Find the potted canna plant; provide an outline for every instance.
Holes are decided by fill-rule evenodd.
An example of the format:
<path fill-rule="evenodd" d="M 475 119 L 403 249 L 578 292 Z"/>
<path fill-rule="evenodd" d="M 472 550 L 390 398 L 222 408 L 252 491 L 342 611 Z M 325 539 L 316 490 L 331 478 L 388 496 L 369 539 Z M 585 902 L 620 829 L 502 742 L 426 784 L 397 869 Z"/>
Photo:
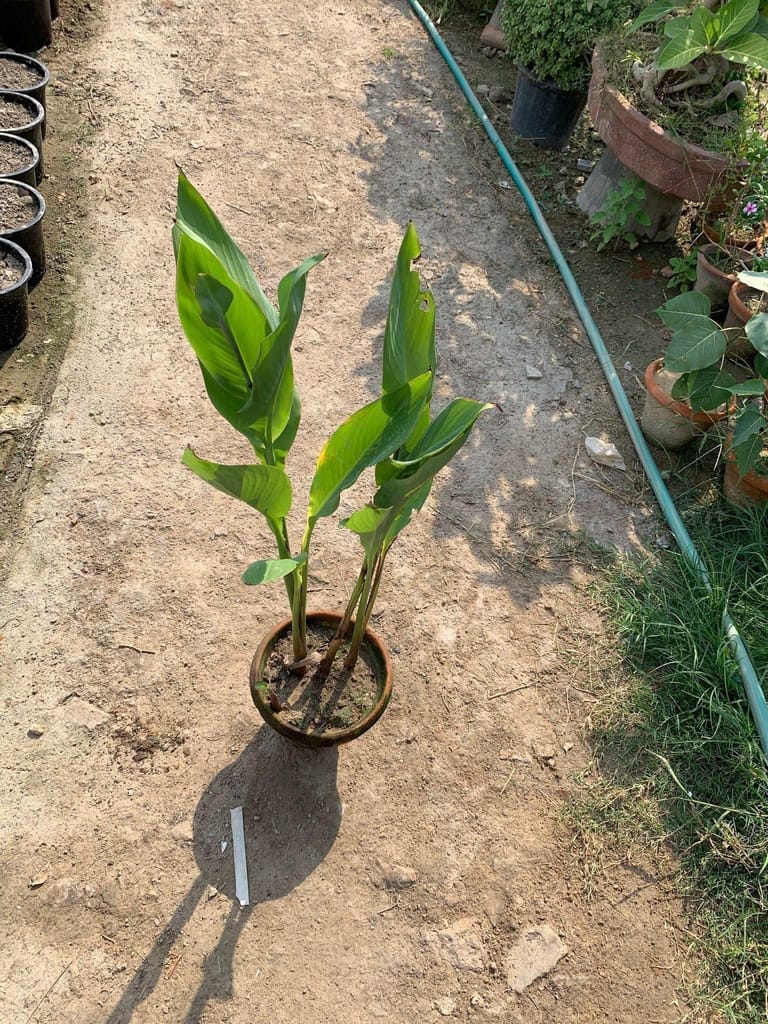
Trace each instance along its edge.
<path fill-rule="evenodd" d="M 312 256 L 283 278 L 277 289 L 277 308 L 268 300 L 241 251 L 196 189 L 180 174 L 174 234 L 177 303 L 182 326 L 199 362 L 208 395 L 216 410 L 249 441 L 255 461 L 233 466 L 205 460 L 188 448 L 181 461 L 208 484 L 261 512 L 275 540 L 277 557 L 254 561 L 241 576 L 249 586 L 283 580 L 291 615 L 265 635 L 251 664 L 251 694 L 258 711 L 275 730 L 299 744 L 325 747 L 357 737 L 381 716 L 391 695 L 391 666 L 385 647 L 368 627 L 386 560 L 396 538 L 427 499 L 435 476 L 463 446 L 478 418 L 490 405 L 458 397 L 433 416 L 432 405 L 436 361 L 434 301 L 411 264 L 421 253 L 414 225 L 408 225 L 397 257 L 384 336 L 381 394 L 349 417 L 330 436 L 317 457 L 300 543 L 294 544 L 288 532 L 293 490 L 285 465 L 298 431 L 301 412 L 290 353 L 303 305 L 307 275 L 325 256 Z M 345 609 L 339 613 L 306 611 L 312 538 L 319 521 L 336 513 L 342 494 L 367 470 L 374 471 L 372 498 L 340 523 L 358 537 L 362 548 L 362 562 Z"/>

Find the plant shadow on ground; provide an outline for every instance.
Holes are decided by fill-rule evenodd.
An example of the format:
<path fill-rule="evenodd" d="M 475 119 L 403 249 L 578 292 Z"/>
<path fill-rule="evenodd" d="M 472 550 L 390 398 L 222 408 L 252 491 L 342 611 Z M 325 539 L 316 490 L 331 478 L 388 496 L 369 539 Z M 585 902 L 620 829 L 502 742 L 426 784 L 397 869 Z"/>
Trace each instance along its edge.
<path fill-rule="evenodd" d="M 232 903 L 216 947 L 205 955 L 202 979 L 183 1017 L 174 1018 L 181 1024 L 196 1024 L 203 1019 L 209 1001 L 232 999 L 232 969 L 238 938 L 261 903 L 287 896 L 321 864 L 337 837 L 342 811 L 336 784 L 338 750 L 304 750 L 285 741 L 265 725 L 237 759 L 222 770 L 207 787 L 196 808 L 193 825 L 193 851 L 200 873 L 135 973 L 108 1019 L 106 1024 L 126 1024 L 155 989 L 167 965 L 169 952 L 212 886 Z M 232 845 L 230 835 L 230 809 L 243 806 L 249 885 L 250 905 L 241 909 L 236 899 Z M 227 838 L 227 848 L 222 851 L 222 840 Z"/>
<path fill-rule="evenodd" d="M 569 811 L 588 892 L 600 897 L 602 866 L 621 852 L 631 866 L 663 864 L 663 879 L 651 875 L 648 884 L 672 884 L 683 895 L 691 923 L 691 941 L 698 972 L 689 982 L 705 1014 L 737 1024 L 765 1021 L 768 986 L 768 890 L 764 879 L 768 858 L 768 773 L 739 674 L 721 633 L 721 613 L 726 603 L 746 643 L 764 685 L 768 677 L 768 510 L 739 512 L 714 500 L 697 504 L 686 513 L 686 523 L 707 562 L 714 587 L 709 595 L 679 553 L 669 552 L 644 561 L 624 558 L 611 567 L 598 592 L 620 640 L 620 653 L 603 651 L 608 670 L 602 708 L 594 715 L 591 736 L 601 775 Z"/>

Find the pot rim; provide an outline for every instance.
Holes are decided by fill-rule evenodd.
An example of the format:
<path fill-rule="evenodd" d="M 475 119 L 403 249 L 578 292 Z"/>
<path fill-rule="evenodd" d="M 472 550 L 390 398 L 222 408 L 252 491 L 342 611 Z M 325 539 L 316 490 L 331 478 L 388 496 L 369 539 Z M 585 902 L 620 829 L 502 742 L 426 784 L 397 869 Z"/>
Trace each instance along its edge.
<path fill-rule="evenodd" d="M 4 140 L 21 144 L 31 152 L 31 159 L 29 163 L 15 169 L 12 173 L 23 173 L 34 169 L 39 163 L 39 150 L 30 140 L 17 135 L 11 132 L 0 132 L 0 143 Z M 1 180 L 14 180 L 5 176 Z"/>
<path fill-rule="evenodd" d="M 261 680 L 263 667 L 271 649 L 278 638 L 290 632 L 292 619 L 286 618 L 273 627 L 263 638 L 251 662 L 249 681 L 252 700 L 257 710 L 268 725 L 283 736 L 302 746 L 315 748 L 335 746 L 355 739 L 372 727 L 384 713 L 392 695 L 392 664 L 387 648 L 378 636 L 367 627 L 364 634 L 365 642 L 374 653 L 381 667 L 378 682 L 378 692 L 376 702 L 366 715 L 351 726 L 319 733 L 308 733 L 282 720 L 272 709 L 261 688 L 257 685 Z M 328 610 L 318 610 L 307 614 L 307 622 L 324 622 L 337 625 L 343 617 L 340 613 Z"/>
<path fill-rule="evenodd" d="M 14 179 L 4 178 L 0 177 L 0 189 L 4 184 L 12 185 L 27 192 L 32 194 L 38 205 L 38 210 L 34 217 L 23 225 L 4 231 L 0 231 L 0 237 L 13 240 L 12 239 L 21 233 L 26 231 L 35 226 L 41 221 L 45 213 L 46 207 L 45 200 L 42 194 L 34 187 Z"/>
<path fill-rule="evenodd" d="M 13 129 L 13 133 L 28 130 L 42 124 L 45 118 L 45 109 L 39 101 L 29 94 L 19 91 L 0 88 L 0 102 L 5 97 L 20 100 L 35 115 L 30 121 Z"/>
<path fill-rule="evenodd" d="M 0 236 L 0 251 L 4 250 L 8 250 L 24 264 L 24 271 L 20 280 L 4 288 L 0 288 L 0 296 L 6 295 L 28 284 L 33 272 L 33 268 L 31 258 L 25 249 L 12 240 L 6 237 Z"/>
<path fill-rule="evenodd" d="M 768 501 L 768 476 L 758 472 L 753 469 L 748 470 L 745 474 L 739 475 L 736 457 L 730 445 L 733 434 L 729 433 L 725 440 L 726 472 L 734 474 L 737 481 L 737 486 L 744 484 L 755 489 L 765 496 Z"/>
<path fill-rule="evenodd" d="M 736 281 L 737 277 L 735 273 L 726 273 L 708 260 L 708 254 L 714 251 L 725 249 L 733 255 L 738 253 L 742 253 L 751 260 L 755 254 L 738 246 L 730 245 L 723 245 L 718 243 L 711 242 L 697 248 L 697 258 L 704 262 L 709 270 L 714 274 L 732 282 Z"/>
<path fill-rule="evenodd" d="M 729 303 L 735 312 L 745 323 L 755 315 L 746 305 L 741 298 L 740 293 L 749 289 L 749 285 L 736 279 L 733 283 L 729 292 Z"/>
<path fill-rule="evenodd" d="M 727 405 L 715 410 L 694 412 L 688 404 L 675 399 L 666 393 L 656 381 L 657 374 L 664 367 L 664 359 L 660 357 L 650 363 L 646 368 L 644 376 L 644 385 L 646 390 L 660 405 L 698 425 L 712 425 L 727 418 L 730 413 Z"/>
<path fill-rule="evenodd" d="M 37 90 L 46 87 L 50 80 L 50 73 L 46 65 L 33 56 L 15 51 L 11 50 L 2 50 L 0 53 L 0 59 L 7 59 L 33 67 L 35 71 L 40 72 L 40 79 L 35 83 L 22 89 L 13 90 L 22 94 L 27 95 L 27 90 Z"/>

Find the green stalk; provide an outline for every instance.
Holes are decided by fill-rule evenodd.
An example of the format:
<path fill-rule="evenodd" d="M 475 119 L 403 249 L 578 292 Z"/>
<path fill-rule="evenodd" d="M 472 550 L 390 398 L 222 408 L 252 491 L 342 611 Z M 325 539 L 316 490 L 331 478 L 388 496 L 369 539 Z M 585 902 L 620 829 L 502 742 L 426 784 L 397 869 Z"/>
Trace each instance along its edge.
<path fill-rule="evenodd" d="M 360 648 L 364 634 L 373 606 L 383 565 L 383 556 L 380 551 L 377 557 L 373 574 L 367 573 L 362 586 L 350 648 L 344 663 L 344 668 L 349 671 L 354 668 L 359 655 Z"/>
<path fill-rule="evenodd" d="M 329 673 L 332 665 L 348 631 L 355 607 L 360 597 L 367 573 L 367 559 L 364 559 L 360 572 L 343 615 L 341 621 L 324 657 L 317 669 L 318 674 L 325 676 Z"/>
<path fill-rule="evenodd" d="M 312 534 L 316 520 L 308 519 L 301 545 L 301 552 L 306 554 L 307 558 L 295 571 L 296 575 L 296 583 L 292 608 L 292 627 L 294 660 L 299 661 L 307 657 L 307 641 L 306 620 L 309 550 Z"/>

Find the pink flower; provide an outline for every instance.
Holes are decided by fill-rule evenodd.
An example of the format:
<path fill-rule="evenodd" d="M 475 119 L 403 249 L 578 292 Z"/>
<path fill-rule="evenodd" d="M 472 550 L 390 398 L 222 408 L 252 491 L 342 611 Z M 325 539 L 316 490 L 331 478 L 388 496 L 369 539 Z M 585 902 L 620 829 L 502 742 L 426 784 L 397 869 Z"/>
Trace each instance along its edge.
<path fill-rule="evenodd" d="M 746 215 L 750 216 L 756 214 L 758 211 L 758 207 L 756 203 L 752 201 L 748 201 L 744 206 L 742 212 Z"/>

